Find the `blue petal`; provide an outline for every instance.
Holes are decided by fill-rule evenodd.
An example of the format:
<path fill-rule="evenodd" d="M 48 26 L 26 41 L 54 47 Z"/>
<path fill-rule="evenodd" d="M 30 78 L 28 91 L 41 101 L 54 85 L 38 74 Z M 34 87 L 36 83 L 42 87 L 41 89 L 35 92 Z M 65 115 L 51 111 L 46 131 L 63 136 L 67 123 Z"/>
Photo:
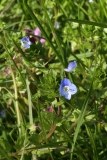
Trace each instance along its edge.
<path fill-rule="evenodd" d="M 71 93 L 69 91 L 69 93 L 65 95 L 65 98 L 69 100 L 71 99 Z"/>
<path fill-rule="evenodd" d="M 70 84 L 70 87 L 69 85 L 71 95 L 75 94 L 77 92 L 77 88 L 74 84 Z"/>
<path fill-rule="evenodd" d="M 71 72 L 75 67 L 76 69 L 77 63 L 76 65 L 76 61 L 72 61 L 74 62 L 70 62 L 68 65 L 68 68 L 63 69 L 67 72 Z"/>
<path fill-rule="evenodd" d="M 23 41 L 29 42 L 29 38 L 25 37 L 20 40 Z"/>
<path fill-rule="evenodd" d="M 30 45 L 29 44 L 26 44 L 22 46 L 27 49 L 28 48 L 30 48 Z"/>
<path fill-rule="evenodd" d="M 64 86 L 69 86 L 71 83 L 69 79 L 65 78 L 61 81 L 59 92 L 60 90 L 60 95 L 64 96 L 63 89 Z"/>
<path fill-rule="evenodd" d="M 71 83 L 69 79 L 65 78 L 61 81 L 61 85 L 62 87 L 65 86 L 69 86 Z"/>

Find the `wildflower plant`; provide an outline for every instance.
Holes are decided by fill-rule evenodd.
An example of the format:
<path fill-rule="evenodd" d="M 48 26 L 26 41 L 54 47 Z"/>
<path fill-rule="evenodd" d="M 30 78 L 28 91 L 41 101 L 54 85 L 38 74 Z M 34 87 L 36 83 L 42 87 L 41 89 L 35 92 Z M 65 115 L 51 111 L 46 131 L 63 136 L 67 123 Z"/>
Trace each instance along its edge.
<path fill-rule="evenodd" d="M 107 16 L 106 12 L 107 4 L 106 0 L 101 1 L 93 0 L 93 4 L 88 1 L 80 0 L 64 1 L 60 2 L 56 0 L 41 1 L 29 0 L 25 1 L 19 0 L 15 3 L 11 1 L 2 0 L 0 8 L 0 81 L 0 159 L 4 159 L 9 160 L 14 159 L 29 160 L 40 159 L 40 160 L 47 159 L 54 160 L 58 159 L 63 160 L 107 160 L 107 142 L 106 138 L 107 132 L 107 51 L 107 37 L 106 24 Z"/>

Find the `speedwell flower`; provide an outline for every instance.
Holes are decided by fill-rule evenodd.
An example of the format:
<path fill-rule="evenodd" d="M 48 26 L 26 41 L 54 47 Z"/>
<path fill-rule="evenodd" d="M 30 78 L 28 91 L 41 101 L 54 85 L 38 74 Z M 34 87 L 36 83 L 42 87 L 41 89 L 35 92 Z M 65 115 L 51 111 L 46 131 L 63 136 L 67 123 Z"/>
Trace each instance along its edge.
<path fill-rule="evenodd" d="M 21 43 L 22 45 L 25 49 L 30 48 L 31 43 L 28 37 L 25 37 L 21 39 Z"/>
<path fill-rule="evenodd" d="M 0 113 L 0 118 L 5 118 L 6 116 L 4 110 L 1 110 Z"/>
<path fill-rule="evenodd" d="M 61 82 L 59 90 L 61 96 L 64 96 L 66 99 L 70 100 L 72 95 L 76 93 L 77 91 L 77 89 L 75 85 L 71 83 L 69 79 L 65 78 L 61 81 Z"/>
<path fill-rule="evenodd" d="M 59 27 L 59 22 L 56 22 L 55 27 L 57 30 Z"/>
<path fill-rule="evenodd" d="M 75 67 L 76 69 L 77 63 L 76 65 L 76 61 L 72 61 L 74 62 L 70 62 L 68 65 L 68 68 L 63 69 L 67 72 L 71 72 Z"/>

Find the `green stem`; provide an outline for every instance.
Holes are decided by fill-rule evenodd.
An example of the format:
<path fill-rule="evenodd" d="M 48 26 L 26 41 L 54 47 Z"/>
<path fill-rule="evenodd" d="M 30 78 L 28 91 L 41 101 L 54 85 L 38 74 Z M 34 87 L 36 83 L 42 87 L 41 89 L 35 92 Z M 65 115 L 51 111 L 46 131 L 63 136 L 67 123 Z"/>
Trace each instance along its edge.
<path fill-rule="evenodd" d="M 10 91 L 6 88 L 4 87 L 0 87 L 0 91 L 3 89 L 7 91 L 10 95 L 13 99 L 14 98 Z"/>
<path fill-rule="evenodd" d="M 20 118 L 20 114 L 18 102 L 18 94 L 16 82 L 14 73 L 13 72 L 12 67 L 10 67 L 11 72 L 14 86 L 15 97 L 14 95 L 15 101 L 15 107 L 16 111 L 17 121 L 18 127 L 20 127 L 20 126 L 21 122 Z M 20 128 L 19 128 L 19 132 L 21 135 L 21 131 Z"/>
<path fill-rule="evenodd" d="M 33 117 L 32 108 L 31 95 L 29 85 L 28 77 L 26 75 L 26 79 L 27 91 L 28 97 L 29 111 L 29 118 L 30 124 L 33 124 Z"/>

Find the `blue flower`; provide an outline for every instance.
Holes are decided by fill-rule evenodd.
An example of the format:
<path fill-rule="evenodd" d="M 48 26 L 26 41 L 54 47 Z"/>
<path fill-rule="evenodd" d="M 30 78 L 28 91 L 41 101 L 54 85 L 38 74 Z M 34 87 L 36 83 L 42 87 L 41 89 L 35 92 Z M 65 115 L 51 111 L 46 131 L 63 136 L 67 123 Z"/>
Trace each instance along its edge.
<path fill-rule="evenodd" d="M 68 65 L 68 68 L 63 69 L 67 72 L 71 72 L 75 67 L 76 69 L 77 63 L 76 65 L 76 61 L 72 61 L 74 62 L 70 62 Z"/>
<path fill-rule="evenodd" d="M 55 27 L 57 30 L 59 27 L 59 22 L 56 22 Z"/>
<path fill-rule="evenodd" d="M 0 113 L 0 118 L 5 118 L 6 116 L 4 110 L 1 110 Z"/>
<path fill-rule="evenodd" d="M 21 43 L 22 45 L 25 49 L 30 48 L 31 43 L 29 39 L 30 38 L 25 37 L 21 39 Z"/>
<path fill-rule="evenodd" d="M 65 78 L 61 81 L 61 82 L 59 90 L 61 96 L 64 96 L 66 99 L 70 100 L 72 95 L 76 93 L 77 91 L 77 89 L 75 85 L 71 83 L 69 79 Z"/>

